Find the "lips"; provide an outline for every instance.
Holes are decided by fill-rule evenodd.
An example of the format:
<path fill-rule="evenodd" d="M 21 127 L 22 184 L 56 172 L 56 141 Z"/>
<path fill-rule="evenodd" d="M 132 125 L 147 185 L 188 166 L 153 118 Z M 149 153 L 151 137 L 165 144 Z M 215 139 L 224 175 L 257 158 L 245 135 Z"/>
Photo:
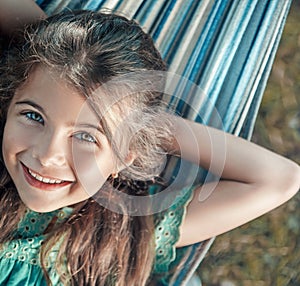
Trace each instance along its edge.
<path fill-rule="evenodd" d="M 73 182 L 69 181 L 65 181 L 57 179 L 46 177 L 44 177 L 33 171 L 27 167 L 25 165 L 21 164 L 24 174 L 24 176 L 27 182 L 32 186 L 39 189 L 44 190 L 56 190 L 60 188 L 71 184 Z"/>
<path fill-rule="evenodd" d="M 30 175 L 36 179 L 37 180 L 44 183 L 51 184 L 60 184 L 64 182 L 65 181 L 54 179 L 46 178 L 41 176 L 28 168 L 27 168 Z"/>

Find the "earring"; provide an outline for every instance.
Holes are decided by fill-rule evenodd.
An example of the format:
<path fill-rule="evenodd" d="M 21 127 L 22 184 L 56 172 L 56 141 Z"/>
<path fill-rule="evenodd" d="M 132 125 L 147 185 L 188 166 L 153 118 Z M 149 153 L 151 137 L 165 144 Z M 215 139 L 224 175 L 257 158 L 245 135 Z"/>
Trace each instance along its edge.
<path fill-rule="evenodd" d="M 113 179 L 119 178 L 118 177 L 118 173 L 112 173 L 112 175 L 111 175 Z"/>

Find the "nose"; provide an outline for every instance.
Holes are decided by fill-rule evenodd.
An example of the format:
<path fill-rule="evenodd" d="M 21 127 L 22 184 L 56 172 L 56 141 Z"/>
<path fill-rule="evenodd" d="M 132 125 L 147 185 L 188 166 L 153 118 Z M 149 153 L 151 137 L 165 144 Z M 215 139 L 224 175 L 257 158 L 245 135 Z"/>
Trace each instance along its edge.
<path fill-rule="evenodd" d="M 63 136 L 57 132 L 51 132 L 53 133 L 44 134 L 40 136 L 39 140 L 36 141 L 35 147 L 33 150 L 33 157 L 39 160 L 40 164 L 45 167 L 54 166 L 61 166 L 65 165 L 67 160 L 66 158 L 67 154 L 66 145 L 67 145 Z"/>

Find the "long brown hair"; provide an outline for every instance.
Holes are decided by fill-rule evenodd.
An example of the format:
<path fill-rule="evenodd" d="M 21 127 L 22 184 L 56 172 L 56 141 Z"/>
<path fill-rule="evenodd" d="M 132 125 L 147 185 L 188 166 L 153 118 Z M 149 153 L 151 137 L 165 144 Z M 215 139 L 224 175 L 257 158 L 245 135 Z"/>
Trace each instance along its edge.
<path fill-rule="evenodd" d="M 106 98 L 99 99 L 95 94 L 95 90 L 114 78 L 125 76 L 129 73 L 137 73 L 149 70 L 165 71 L 165 65 L 151 38 L 144 32 L 138 24 L 121 16 L 86 11 L 60 13 L 27 27 L 20 37 L 16 37 L 14 44 L 5 57 L 7 61 L 1 65 L 0 94 L 0 131 L 2 136 L 9 104 L 16 90 L 26 83 L 31 71 L 39 64 L 54 71 L 81 94 L 90 99 L 96 111 Z M 42 264 L 43 266 L 51 249 L 63 236 L 57 260 L 56 267 L 64 284 L 79 285 L 147 285 L 154 259 L 153 222 L 151 216 L 131 216 L 126 214 L 126 210 L 122 213 L 112 211 L 98 204 L 94 197 L 73 206 L 74 210 L 67 222 L 49 229 L 47 238 L 42 247 Z M 170 134 L 170 124 L 158 107 L 160 93 L 147 90 L 140 92 L 133 90 L 130 96 L 118 102 L 116 109 L 122 118 L 124 106 L 134 106 L 137 115 L 130 120 L 126 120 L 125 133 L 120 140 L 114 140 L 112 134 L 112 123 L 116 124 L 116 118 L 107 116 L 101 118 L 101 123 L 113 148 L 121 161 L 125 158 L 123 152 L 119 152 L 125 142 L 135 153 L 136 158 L 131 167 L 126 169 L 120 174 L 118 182 L 113 182 L 112 178 L 108 179 L 109 186 L 113 185 L 123 192 L 136 195 L 147 195 L 147 188 L 137 188 L 134 180 L 149 179 L 156 175 L 155 163 L 164 155 L 161 147 Z M 0 244 L 10 239 L 23 214 L 25 209 L 7 172 L 1 154 L 0 167 Z M 108 187 L 100 192 L 121 208 L 125 208 L 122 201 L 114 198 Z M 44 265 L 45 276 L 49 284 L 51 283 Z M 64 273 L 63 265 L 66 259 L 67 273 Z M 137 116 L 140 125 L 132 127 L 137 121 Z M 127 81 L 123 87 L 129 89 Z"/>

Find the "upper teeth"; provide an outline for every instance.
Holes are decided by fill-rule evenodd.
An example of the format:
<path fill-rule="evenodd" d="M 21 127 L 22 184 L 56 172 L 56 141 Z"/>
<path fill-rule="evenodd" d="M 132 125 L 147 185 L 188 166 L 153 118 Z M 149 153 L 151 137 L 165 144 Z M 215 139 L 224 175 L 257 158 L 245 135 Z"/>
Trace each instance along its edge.
<path fill-rule="evenodd" d="M 35 178 L 35 179 L 44 183 L 53 184 L 58 184 L 63 182 L 62 180 L 58 180 L 46 178 L 42 177 L 31 170 L 29 168 L 28 170 L 31 176 Z"/>

